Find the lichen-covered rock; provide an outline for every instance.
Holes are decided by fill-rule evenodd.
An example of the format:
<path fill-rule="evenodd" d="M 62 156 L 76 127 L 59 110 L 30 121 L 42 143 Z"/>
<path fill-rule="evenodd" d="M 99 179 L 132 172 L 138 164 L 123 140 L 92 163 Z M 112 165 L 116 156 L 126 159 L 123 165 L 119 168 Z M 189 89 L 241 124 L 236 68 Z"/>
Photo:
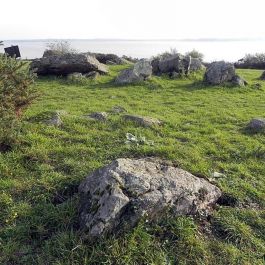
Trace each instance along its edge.
<path fill-rule="evenodd" d="M 81 229 L 87 231 L 90 237 L 99 237 L 108 233 L 121 231 L 134 227 L 143 216 L 153 221 L 169 211 L 174 215 L 181 215 L 201 213 L 207 214 L 208 212 L 221 195 L 221 190 L 204 179 L 196 177 L 189 173 L 181 169 L 172 166 L 157 159 L 146 158 L 144 159 L 118 159 L 109 165 L 97 170 L 86 178 L 79 186 L 80 200 L 80 225 Z"/>
<path fill-rule="evenodd" d="M 95 71 L 101 74 L 105 74 L 109 72 L 107 66 L 99 62 L 95 57 L 85 54 L 69 53 L 66 54 L 58 55 L 53 55 L 33 60 L 31 64 L 31 69 L 33 69 L 37 74 L 42 75 L 62 75 L 64 76 L 75 72 L 82 73 L 87 73 L 93 71 Z"/>
<path fill-rule="evenodd" d="M 146 80 L 148 78 L 152 75 L 152 67 L 151 63 L 147 60 L 141 60 L 134 64 L 133 68 L 123 70 L 118 76 L 115 81 L 118 84 L 123 84 L 134 83 Z"/>
<path fill-rule="evenodd" d="M 204 80 L 209 84 L 214 85 L 218 85 L 222 84 L 226 82 L 231 82 L 233 78 L 235 75 L 235 68 L 233 64 L 222 61 L 217 61 L 219 62 L 214 62 L 210 64 L 207 68 L 205 73 Z"/>
<path fill-rule="evenodd" d="M 252 132 L 257 132 L 255 133 L 261 132 L 265 132 L 265 118 L 253 118 L 249 123 L 246 128 Z"/>
<path fill-rule="evenodd" d="M 162 123 L 161 121 L 155 118 L 149 117 L 145 117 L 136 115 L 132 115 L 126 114 L 128 115 L 124 115 L 123 118 L 128 121 L 132 121 L 142 126 L 146 127 L 150 127 L 154 125 L 161 125 Z"/>

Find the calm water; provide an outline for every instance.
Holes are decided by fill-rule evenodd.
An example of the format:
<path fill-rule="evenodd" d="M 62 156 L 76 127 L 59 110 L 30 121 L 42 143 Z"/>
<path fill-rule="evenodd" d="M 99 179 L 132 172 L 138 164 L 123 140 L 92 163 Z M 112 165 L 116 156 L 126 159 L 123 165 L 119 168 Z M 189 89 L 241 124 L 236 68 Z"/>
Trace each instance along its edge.
<path fill-rule="evenodd" d="M 199 50 L 201 52 L 205 55 L 205 60 L 210 62 L 211 61 L 217 60 L 236 61 L 241 58 L 247 53 L 254 53 L 265 52 L 265 41 L 124 41 L 112 40 L 108 41 L 104 40 L 71 40 L 70 42 L 73 48 L 74 48 L 81 52 L 85 52 L 89 51 L 92 52 L 113 53 L 119 55 L 119 56 L 126 55 L 139 58 L 148 58 L 159 53 L 170 50 L 172 48 L 176 48 L 179 52 L 184 53 L 193 49 Z M 22 57 L 29 59 L 41 57 L 45 48 L 47 43 L 52 41 L 42 40 L 28 41 L 4 41 L 5 46 L 15 45 L 19 45 Z M 3 47 L 0 47 L 0 51 L 3 51 Z"/>

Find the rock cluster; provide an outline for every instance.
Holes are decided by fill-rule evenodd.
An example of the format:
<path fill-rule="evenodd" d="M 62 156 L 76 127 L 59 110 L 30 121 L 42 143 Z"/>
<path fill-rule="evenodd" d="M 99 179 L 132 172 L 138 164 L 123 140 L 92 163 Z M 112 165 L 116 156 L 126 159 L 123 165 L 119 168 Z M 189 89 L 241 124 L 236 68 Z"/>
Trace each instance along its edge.
<path fill-rule="evenodd" d="M 167 56 L 166 58 L 160 58 L 158 57 L 153 59 L 151 63 L 153 68 L 153 74 L 158 75 L 164 74 L 168 74 L 171 76 L 177 76 L 185 74 L 187 75 L 191 72 L 202 70 L 204 67 L 202 63 L 199 59 L 193 58 L 189 56 L 184 56 L 180 54 L 176 54 L 176 55 Z"/>
<path fill-rule="evenodd" d="M 221 190 L 204 179 L 195 176 L 181 169 L 177 168 L 157 159 L 146 158 L 144 159 L 118 159 L 114 161 L 109 165 L 99 169 L 88 176 L 79 186 L 80 199 L 80 225 L 81 229 L 86 230 L 90 237 L 99 237 L 108 233 L 123 231 L 134 226 L 144 217 L 150 220 L 154 220 L 162 216 L 169 211 L 174 215 L 181 215 L 201 213 L 207 213 L 218 199 L 221 195 Z"/>

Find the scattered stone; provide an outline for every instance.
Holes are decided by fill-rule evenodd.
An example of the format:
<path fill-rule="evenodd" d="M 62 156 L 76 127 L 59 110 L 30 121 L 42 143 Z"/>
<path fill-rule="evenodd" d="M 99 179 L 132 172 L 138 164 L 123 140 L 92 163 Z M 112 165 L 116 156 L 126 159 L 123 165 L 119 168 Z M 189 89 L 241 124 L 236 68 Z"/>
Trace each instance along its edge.
<path fill-rule="evenodd" d="M 115 81 L 116 84 L 121 84 L 136 83 L 144 80 L 143 77 L 138 76 L 134 73 L 133 69 L 126 69 L 122 71 L 121 72 L 118 76 Z"/>
<path fill-rule="evenodd" d="M 248 82 L 243 78 L 237 75 L 236 75 L 232 78 L 232 82 L 234 85 L 242 87 L 248 85 Z"/>
<path fill-rule="evenodd" d="M 253 118 L 249 123 L 247 126 L 247 129 L 251 131 L 256 133 L 261 132 L 265 132 L 265 118 Z"/>
<path fill-rule="evenodd" d="M 204 80 L 209 84 L 214 85 L 218 85 L 222 84 L 226 82 L 231 82 L 233 79 L 235 75 L 235 68 L 233 64 L 224 62 L 225 61 L 217 61 L 219 62 L 214 62 L 210 64 L 207 68 L 206 72 L 204 76 Z"/>
<path fill-rule="evenodd" d="M 56 111 L 52 117 L 50 117 L 52 118 L 48 120 L 45 122 L 49 125 L 51 125 L 57 127 L 61 126 L 63 123 L 60 116 L 60 112 Z"/>
<path fill-rule="evenodd" d="M 127 112 L 127 110 L 121 106 L 115 106 L 112 108 L 112 112 L 116 114 Z"/>
<path fill-rule="evenodd" d="M 88 237 L 95 238 L 111 233 L 119 233 L 134 227 L 143 217 L 148 219 L 149 221 L 156 220 L 168 211 L 174 216 L 198 214 L 198 213 L 207 215 L 221 195 L 220 189 L 210 183 L 206 180 L 195 176 L 179 168 L 171 166 L 165 162 L 158 159 L 145 158 L 143 159 L 118 159 L 112 162 L 111 164 L 97 170 L 88 176 L 79 186 L 80 200 L 80 228 L 88 233 Z"/>
<path fill-rule="evenodd" d="M 155 118 L 139 116 L 135 115 L 124 115 L 123 118 L 127 121 L 132 121 L 142 126 L 146 127 L 150 127 L 154 125 L 161 125 L 162 123 L 161 121 Z"/>
<path fill-rule="evenodd" d="M 68 54 L 57 55 L 53 55 L 45 57 L 38 59 L 34 59 L 31 64 L 31 69 L 33 69 L 37 74 L 42 75 L 62 75 L 64 76 L 73 73 L 81 73 L 81 74 L 90 72 L 95 71 L 101 74 L 108 74 L 108 69 L 106 65 L 102 64 L 95 58 L 91 56 L 85 54 L 67 53 Z"/>
<path fill-rule="evenodd" d="M 133 68 L 123 70 L 116 79 L 115 82 L 118 84 L 123 84 L 134 83 L 146 80 L 148 78 L 152 75 L 152 67 L 151 63 L 147 60 L 141 60 L 134 64 Z"/>
<path fill-rule="evenodd" d="M 108 116 L 109 115 L 105 112 L 96 112 L 92 113 L 89 115 L 88 116 L 93 119 L 101 121 L 106 121 Z"/>

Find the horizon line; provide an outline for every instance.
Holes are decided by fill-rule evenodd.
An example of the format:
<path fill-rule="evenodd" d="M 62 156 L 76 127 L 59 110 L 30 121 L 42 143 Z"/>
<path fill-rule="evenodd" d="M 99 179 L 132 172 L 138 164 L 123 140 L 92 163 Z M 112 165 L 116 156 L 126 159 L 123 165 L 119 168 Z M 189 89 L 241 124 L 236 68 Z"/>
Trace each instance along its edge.
<path fill-rule="evenodd" d="M 116 38 L 39 38 L 33 39 L 29 38 L 23 39 L 9 39 L 3 40 L 3 42 L 8 41 L 58 41 L 62 40 L 75 41 L 140 41 L 138 42 L 145 41 L 167 41 L 198 42 L 204 42 L 233 41 L 264 41 L 265 39 L 265 38 L 259 37 L 261 38 L 251 38 L 243 37 L 241 38 L 187 38 L 175 39 L 177 38 L 162 39 L 158 38 L 154 39 L 140 39 L 134 38 L 136 39 Z"/>

